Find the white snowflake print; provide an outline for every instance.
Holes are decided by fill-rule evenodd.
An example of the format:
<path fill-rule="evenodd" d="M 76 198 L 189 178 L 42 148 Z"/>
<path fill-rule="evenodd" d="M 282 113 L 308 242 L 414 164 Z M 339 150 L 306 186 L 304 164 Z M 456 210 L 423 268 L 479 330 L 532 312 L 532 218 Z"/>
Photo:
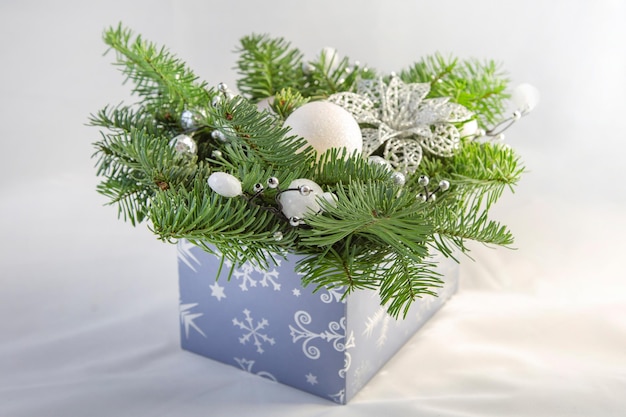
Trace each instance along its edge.
<path fill-rule="evenodd" d="M 253 371 L 253 369 L 255 362 L 254 360 L 250 360 L 243 358 L 235 358 L 234 359 L 242 369 L 250 373 L 256 374 L 256 375 L 264 377 L 273 381 L 277 382 L 277 379 L 270 373 L 266 371 L 261 371 L 257 372 Z"/>
<path fill-rule="evenodd" d="M 198 303 L 194 303 L 184 304 L 181 303 L 179 306 L 180 317 L 181 323 L 184 327 L 185 331 L 185 337 L 189 339 L 189 331 L 191 327 L 206 338 L 205 333 L 195 324 L 194 320 L 199 317 L 203 316 L 203 313 L 195 313 L 193 314 L 189 311 L 198 305 Z"/>
<path fill-rule="evenodd" d="M 363 333 L 367 338 L 371 337 L 374 331 L 374 329 L 380 326 L 380 330 L 379 335 L 377 339 L 376 344 L 378 348 L 382 348 L 385 344 L 387 340 L 389 328 L 391 317 L 387 313 L 385 308 L 379 307 L 375 314 L 367 318 L 365 325 L 365 329 Z"/>
<path fill-rule="evenodd" d="M 275 292 L 276 291 L 280 291 L 281 287 L 281 283 L 277 283 L 277 281 L 279 274 L 278 270 L 274 269 L 270 271 L 265 271 L 261 270 L 262 278 L 259 282 L 262 287 L 267 287 L 271 284 Z"/>
<path fill-rule="evenodd" d="M 306 376 L 305 374 L 306 382 L 309 383 L 311 385 L 315 385 L 318 383 L 317 376 L 316 376 L 309 372 Z"/>
<path fill-rule="evenodd" d="M 241 267 L 234 270 L 233 275 L 237 280 L 241 280 L 239 286 L 242 291 L 248 291 L 249 287 L 256 287 L 257 281 L 252 278 L 252 274 L 255 270 L 251 263 L 245 262 Z"/>
<path fill-rule="evenodd" d="M 226 298 L 225 292 L 224 291 L 224 287 L 221 286 L 216 282 L 208 287 L 211 289 L 211 296 L 215 297 L 220 302 L 222 298 Z"/>
<path fill-rule="evenodd" d="M 298 289 L 296 288 L 292 290 L 292 294 L 296 297 L 299 297 L 301 295 L 301 291 Z"/>
<path fill-rule="evenodd" d="M 200 262 L 192 252 L 191 249 L 196 246 L 184 239 L 180 239 L 177 245 L 177 255 L 180 262 L 182 262 L 189 267 L 192 271 L 197 272 L 196 266 L 200 266 Z"/>
<path fill-rule="evenodd" d="M 255 267 L 251 262 L 247 262 L 237 268 L 233 272 L 233 276 L 235 279 L 240 281 L 239 288 L 243 291 L 247 291 L 251 288 L 256 288 L 258 283 L 262 287 L 268 287 L 271 285 L 274 291 L 281 291 L 281 284 L 278 283 L 279 273 L 277 269 L 273 269 L 269 271 L 266 271 L 258 267 Z"/>
<path fill-rule="evenodd" d="M 344 404 L 345 402 L 345 389 L 342 389 L 335 394 L 329 394 L 328 396 L 334 401 L 339 404 Z"/>
<path fill-rule="evenodd" d="M 245 332 L 239 339 L 240 343 L 245 345 L 248 341 L 253 340 L 253 343 L 256 347 L 257 352 L 261 354 L 264 352 L 263 343 L 271 345 L 275 345 L 275 340 L 264 333 L 261 333 L 262 330 L 265 330 L 269 323 L 266 319 L 262 319 L 255 324 L 252 318 L 251 313 L 247 308 L 243 310 L 245 317 L 242 322 L 235 318 L 232 319 L 233 325 L 237 326 Z"/>

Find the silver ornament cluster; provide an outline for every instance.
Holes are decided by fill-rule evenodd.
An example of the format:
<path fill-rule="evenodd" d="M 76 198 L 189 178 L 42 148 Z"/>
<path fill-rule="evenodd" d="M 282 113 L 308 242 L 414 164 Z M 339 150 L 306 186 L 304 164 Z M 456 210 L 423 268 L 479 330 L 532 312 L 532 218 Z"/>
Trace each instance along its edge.
<path fill-rule="evenodd" d="M 405 83 L 398 77 L 393 74 L 388 84 L 381 78 L 360 81 L 357 85 L 357 92 L 344 92 L 331 95 L 328 100 L 339 105 L 351 113 L 359 124 L 368 126 L 361 129 L 363 137 L 363 153 L 366 157 L 384 145 L 383 155 L 391 164 L 395 170 L 405 173 L 412 173 L 417 170 L 424 150 L 437 156 L 450 157 L 459 146 L 461 136 L 456 124 L 470 120 L 473 114 L 463 106 L 452 102 L 446 97 L 426 99 L 430 89 L 430 83 Z"/>
<path fill-rule="evenodd" d="M 424 190 L 416 195 L 416 199 L 421 202 L 432 202 L 436 201 L 437 195 L 436 193 L 441 192 L 447 191 L 450 187 L 449 181 L 445 180 L 439 181 L 438 185 L 434 190 L 430 191 L 428 187 L 430 183 L 430 179 L 427 175 L 422 175 L 418 177 L 418 183 L 422 188 Z"/>

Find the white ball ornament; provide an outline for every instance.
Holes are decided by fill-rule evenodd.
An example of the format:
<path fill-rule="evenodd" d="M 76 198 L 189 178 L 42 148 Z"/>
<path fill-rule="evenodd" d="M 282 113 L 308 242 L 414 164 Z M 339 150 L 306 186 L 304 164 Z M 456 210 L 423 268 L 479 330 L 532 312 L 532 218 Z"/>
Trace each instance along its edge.
<path fill-rule="evenodd" d="M 316 101 L 304 104 L 289 115 L 285 121 L 285 126 L 292 128 L 290 133 L 304 138 L 317 152 L 319 156 L 330 149 L 335 148 L 339 149 L 344 148 L 348 151 L 348 155 L 355 151 L 362 152 L 363 141 L 360 127 L 352 115 L 340 106 L 329 102 Z"/>
<path fill-rule="evenodd" d="M 321 208 L 318 199 L 325 194 L 319 185 L 313 181 L 303 178 L 294 180 L 289 184 L 288 189 L 281 193 L 278 198 L 281 208 L 282 213 L 289 219 L 293 218 L 302 219 L 309 215 L 315 214 L 319 212 Z"/>
<path fill-rule="evenodd" d="M 230 174 L 223 172 L 213 172 L 209 177 L 207 181 L 209 186 L 213 191 L 222 196 L 231 198 L 238 196 L 242 194 L 242 186 L 241 182 L 237 178 Z"/>
<path fill-rule="evenodd" d="M 479 135 L 479 127 L 476 119 L 472 119 L 469 121 L 464 123 L 461 128 L 459 132 L 460 137 L 474 137 Z"/>
<path fill-rule="evenodd" d="M 527 83 L 524 83 L 519 85 L 512 91 L 511 98 L 516 107 L 524 113 L 532 111 L 536 106 L 539 102 L 540 98 L 539 90 L 532 85 Z"/>

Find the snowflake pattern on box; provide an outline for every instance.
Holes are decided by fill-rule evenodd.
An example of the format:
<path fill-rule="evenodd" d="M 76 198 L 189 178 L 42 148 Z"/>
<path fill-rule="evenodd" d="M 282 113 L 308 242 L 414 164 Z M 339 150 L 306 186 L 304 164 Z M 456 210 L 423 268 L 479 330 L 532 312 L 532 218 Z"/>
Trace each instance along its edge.
<path fill-rule="evenodd" d="M 264 343 L 271 345 L 275 344 L 274 338 L 270 337 L 265 333 L 261 333 L 264 332 L 270 323 L 264 318 L 255 323 L 251 315 L 251 313 L 248 309 L 244 309 L 243 312 L 245 318 L 241 321 L 236 318 L 232 320 L 233 325 L 237 326 L 245 333 L 239 338 L 239 342 L 244 345 L 248 342 L 252 340 L 257 352 L 261 354 L 264 352 L 263 347 Z"/>
<path fill-rule="evenodd" d="M 370 292 L 355 292 L 344 298 L 342 289 L 313 291 L 314 287 L 301 287 L 301 276 L 294 272 L 294 265 L 298 258 L 292 255 L 266 273 L 247 265 L 235 270 L 228 281 L 229 265 L 222 268 L 220 277 L 216 277 L 220 262 L 216 256 L 183 242 L 179 248 L 180 310 L 181 342 L 183 348 L 231 365 L 236 368 L 286 384 L 341 404 L 348 402 L 374 374 L 451 294 L 456 286 L 456 275 L 452 272 L 447 279 L 449 285 L 442 290 L 442 296 L 425 302 L 419 301 L 409 310 L 409 320 L 399 322 L 389 317 L 379 304 L 378 296 Z"/>

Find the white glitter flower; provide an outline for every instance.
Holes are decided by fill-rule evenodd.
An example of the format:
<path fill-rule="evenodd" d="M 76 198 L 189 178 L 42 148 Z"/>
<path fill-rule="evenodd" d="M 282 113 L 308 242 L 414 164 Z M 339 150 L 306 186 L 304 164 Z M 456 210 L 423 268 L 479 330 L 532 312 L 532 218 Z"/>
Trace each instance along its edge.
<path fill-rule="evenodd" d="M 419 83 L 405 84 L 398 76 L 392 76 L 388 85 L 381 78 L 360 81 L 357 87 L 357 93 L 347 92 L 338 93 L 330 96 L 329 101 L 339 105 L 351 113 L 361 126 L 363 141 L 363 155 L 368 156 L 384 145 L 383 155 L 397 171 L 414 173 L 422 158 L 423 150 L 435 155 L 446 157 L 452 156 L 460 141 L 460 133 L 454 123 L 465 122 L 472 118 L 472 113 L 461 105 L 449 101 L 447 97 L 425 99 L 430 90 L 430 83 Z"/>

